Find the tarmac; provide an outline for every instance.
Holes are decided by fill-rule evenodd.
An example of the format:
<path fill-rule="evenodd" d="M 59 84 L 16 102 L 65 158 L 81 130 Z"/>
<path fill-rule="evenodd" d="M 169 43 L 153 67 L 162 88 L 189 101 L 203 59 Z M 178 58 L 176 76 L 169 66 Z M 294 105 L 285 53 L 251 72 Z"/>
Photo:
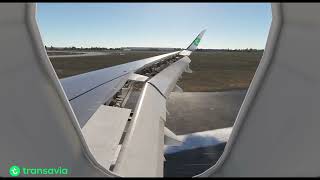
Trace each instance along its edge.
<path fill-rule="evenodd" d="M 165 154 L 164 173 L 164 177 L 191 177 L 200 174 L 215 164 L 223 152 L 226 142 L 227 141 L 221 141 L 221 143 L 217 143 L 215 138 L 208 136 L 199 136 L 197 132 L 208 131 L 215 132 L 222 128 L 228 129 L 229 127 L 230 132 L 246 93 L 246 90 L 233 90 L 235 91 L 215 92 L 195 92 L 171 93 L 169 98 L 167 101 L 167 108 L 169 112 L 167 116 L 166 126 L 171 130 L 178 135 L 189 134 L 194 134 L 185 139 L 184 141 L 185 150 L 172 153 Z M 190 149 L 187 149 L 198 144 L 205 144 L 209 142 L 215 142 L 214 145 L 202 146 Z"/>
<path fill-rule="evenodd" d="M 228 136 L 222 141 L 218 141 L 214 138 L 207 135 L 200 137 L 198 132 L 209 134 L 207 133 L 216 132 L 225 129 L 229 131 L 228 134 L 230 133 L 237 115 L 246 93 L 246 90 L 231 90 L 233 91 L 215 92 L 172 92 L 167 100 L 167 108 L 168 112 L 166 122 L 166 126 L 177 135 L 185 137 L 183 147 L 177 147 L 176 149 L 183 148 L 186 150 L 173 151 L 165 154 L 164 173 L 164 177 L 191 177 L 200 174 L 215 164 L 223 152 Z M 127 103 L 126 107 L 133 109 L 135 104 L 134 101 L 139 97 L 139 93 L 133 92 Z M 205 146 L 202 144 L 208 144 Z M 191 148 L 190 146 L 195 146 Z"/>
<path fill-rule="evenodd" d="M 80 53 L 69 51 L 56 51 L 59 52 L 69 52 L 72 54 L 56 55 L 49 55 L 49 58 L 59 58 L 72 57 L 76 57 L 91 56 L 99 56 L 111 54 L 108 52 L 80 52 Z"/>
<path fill-rule="evenodd" d="M 169 113 L 167 116 L 166 126 L 178 135 L 210 130 L 218 129 L 222 128 L 231 127 L 233 124 L 237 114 L 246 93 L 246 90 L 232 90 L 234 91 L 214 92 L 188 92 L 178 93 L 174 92 L 170 94 L 169 98 L 167 101 L 167 108 Z"/>

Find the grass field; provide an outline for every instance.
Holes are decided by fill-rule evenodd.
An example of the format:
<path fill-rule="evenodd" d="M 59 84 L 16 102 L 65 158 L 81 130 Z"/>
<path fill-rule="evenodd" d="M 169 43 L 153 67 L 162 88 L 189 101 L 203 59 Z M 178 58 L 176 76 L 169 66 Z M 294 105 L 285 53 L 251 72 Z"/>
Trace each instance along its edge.
<path fill-rule="evenodd" d="M 59 78 L 62 78 L 83 73 L 112 66 L 130 62 L 136 60 L 137 60 L 165 53 L 163 52 L 127 52 L 123 55 L 120 55 L 123 53 L 118 52 L 114 52 L 107 55 L 98 56 L 66 57 L 60 57 L 50 58 L 50 59 Z"/>
<path fill-rule="evenodd" d="M 221 91 L 235 89 L 245 89 L 249 86 L 262 55 L 262 52 L 234 52 L 230 51 L 228 52 L 196 52 L 191 55 L 192 62 L 190 67 L 194 72 L 190 74 L 184 73 L 178 84 L 185 92 L 204 92 Z M 168 53 L 166 52 L 159 52 L 155 51 L 151 52 L 141 51 L 133 51 L 129 52 L 113 52 L 108 55 L 98 56 L 68 57 L 50 58 L 51 61 L 57 73 L 59 78 L 62 78 L 90 71 L 112 66 L 129 62 L 161 54 Z"/>
<path fill-rule="evenodd" d="M 262 53 L 246 52 L 216 52 L 218 53 L 210 52 L 195 52 L 190 57 L 192 61 L 190 66 L 193 71 L 194 72 L 190 74 L 186 73 L 183 74 L 182 78 L 177 84 L 186 91 L 195 92 L 202 92 L 221 91 L 235 89 L 247 89 L 253 77 L 262 56 Z"/>

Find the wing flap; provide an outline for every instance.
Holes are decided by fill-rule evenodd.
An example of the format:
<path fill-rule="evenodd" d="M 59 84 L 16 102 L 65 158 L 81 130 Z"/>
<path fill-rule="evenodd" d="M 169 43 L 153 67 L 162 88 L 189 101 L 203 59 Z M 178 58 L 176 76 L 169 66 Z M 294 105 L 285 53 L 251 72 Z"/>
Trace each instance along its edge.
<path fill-rule="evenodd" d="M 112 161 L 116 155 L 117 148 L 129 117 L 131 110 L 129 109 L 113 107 L 101 105 L 88 122 L 82 129 L 82 132 L 90 150 L 93 155 L 97 161 L 108 170 L 113 162 Z M 111 116 L 113 118 L 107 118 Z"/>
<path fill-rule="evenodd" d="M 147 82 L 149 83 L 156 87 L 159 91 L 164 97 L 168 98 L 169 95 L 175 87 L 178 79 L 181 75 L 186 69 L 191 61 L 188 57 L 184 57 L 169 66 L 156 75 L 151 79 Z"/>
<path fill-rule="evenodd" d="M 108 103 L 113 97 L 123 86 L 132 74 L 139 69 L 153 64 L 164 59 L 173 57 L 179 53 L 179 51 L 169 53 L 144 59 L 128 63 L 107 68 L 86 73 L 65 78 L 60 80 L 61 83 L 71 105 L 81 127 L 83 127 L 90 118 L 95 112 L 101 104 Z M 139 75 L 140 79 L 146 79 Z"/>

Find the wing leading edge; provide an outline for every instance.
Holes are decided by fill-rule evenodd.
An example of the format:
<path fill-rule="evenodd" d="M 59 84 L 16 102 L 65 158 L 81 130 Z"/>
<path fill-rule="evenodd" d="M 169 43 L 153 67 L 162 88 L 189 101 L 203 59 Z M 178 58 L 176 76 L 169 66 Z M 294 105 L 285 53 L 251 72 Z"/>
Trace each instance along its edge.
<path fill-rule="evenodd" d="M 122 176 L 131 177 L 142 177 L 146 176 L 151 177 L 163 177 L 164 155 L 163 149 L 164 145 L 172 145 L 179 144 L 181 141 L 174 133 L 165 127 L 165 123 L 167 114 L 166 100 L 175 87 L 178 80 L 182 73 L 189 71 L 189 64 L 191 61 L 188 56 L 197 48 L 205 31 L 202 31 L 193 41 L 187 49 L 128 63 L 74 76 L 61 80 L 63 86 L 77 119 L 90 150 L 93 156 L 104 168 L 109 169 L 113 166 L 112 171 Z M 138 82 L 143 83 L 143 87 L 134 107 L 128 109 L 124 105 L 134 88 L 134 84 Z M 113 126 L 115 122 L 120 124 L 116 125 L 117 129 Z M 105 142 L 110 143 L 102 147 Z M 112 130 L 105 131 L 108 127 Z M 123 142 L 120 141 L 123 135 Z M 124 111 L 128 114 L 124 116 Z M 131 111 L 133 115 L 129 115 Z"/>
<path fill-rule="evenodd" d="M 119 65 L 98 70 L 65 78 L 60 80 L 65 92 L 82 128 L 102 103 L 103 104 L 106 102 L 110 102 L 110 100 L 121 88 L 129 78 L 129 75 L 136 72 L 137 70 L 156 64 L 161 61 L 165 61 L 179 56 L 189 56 L 192 52 L 196 50 L 206 30 L 203 30 L 192 42 L 187 49 L 183 50 L 156 56 Z"/>

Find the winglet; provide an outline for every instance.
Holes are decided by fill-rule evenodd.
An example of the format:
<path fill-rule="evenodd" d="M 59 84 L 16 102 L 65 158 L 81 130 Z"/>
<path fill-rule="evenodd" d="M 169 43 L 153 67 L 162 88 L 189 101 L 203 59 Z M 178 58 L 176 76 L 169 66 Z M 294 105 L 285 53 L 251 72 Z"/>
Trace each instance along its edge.
<path fill-rule="evenodd" d="M 192 52 L 196 50 L 203 36 L 206 31 L 206 29 L 202 31 L 199 34 L 187 48 L 187 49 L 184 50 L 180 52 L 180 55 L 189 56 Z"/>

